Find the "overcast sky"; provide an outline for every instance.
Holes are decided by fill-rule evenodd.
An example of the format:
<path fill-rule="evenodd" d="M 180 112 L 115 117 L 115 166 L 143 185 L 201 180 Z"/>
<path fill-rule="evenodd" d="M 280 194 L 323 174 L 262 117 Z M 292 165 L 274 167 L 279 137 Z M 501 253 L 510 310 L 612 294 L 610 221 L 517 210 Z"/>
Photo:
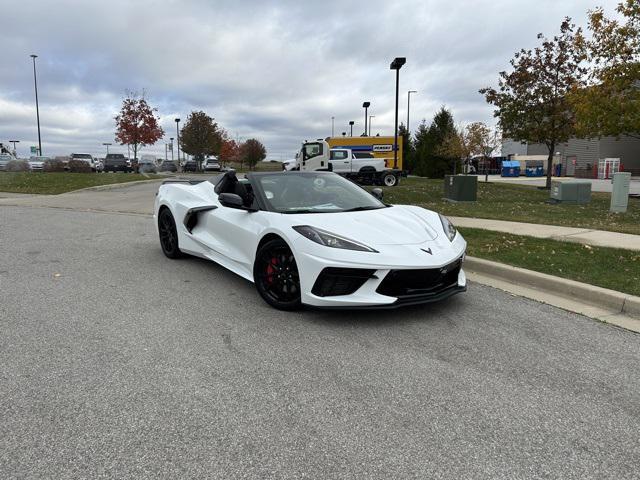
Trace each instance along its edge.
<path fill-rule="evenodd" d="M 517 48 L 534 46 L 537 32 L 553 35 L 566 14 L 584 26 L 587 10 L 601 4 L 611 14 L 617 0 L 515 0 L 317 1 L 114 0 L 0 1 L 0 142 L 19 138 L 19 156 L 27 156 L 28 146 L 37 144 L 37 136 L 31 53 L 37 54 L 39 102 L 44 155 L 56 155 L 83 152 L 104 155 L 103 142 L 114 142 L 114 118 L 126 90 L 146 90 L 150 103 L 157 108 L 167 138 L 142 151 L 164 154 L 164 143 L 175 134 L 175 117 L 186 118 L 191 109 L 205 110 L 235 137 L 260 139 L 274 158 L 291 157 L 302 140 L 331 135 L 331 119 L 334 115 L 336 134 L 348 129 L 348 120 L 355 120 L 354 134 L 361 134 L 364 128 L 363 100 L 371 101 L 372 133 L 393 134 L 395 76 L 388 65 L 395 56 L 408 57 L 400 76 L 400 120 L 406 121 L 407 89 L 418 90 L 411 103 L 411 130 L 424 118 L 429 120 L 442 104 L 452 109 L 456 122 L 484 121 L 494 123 L 491 110 L 477 89 L 497 83 L 497 72 L 504 69 Z M 126 147 L 113 146 L 110 151 L 126 152 Z"/>

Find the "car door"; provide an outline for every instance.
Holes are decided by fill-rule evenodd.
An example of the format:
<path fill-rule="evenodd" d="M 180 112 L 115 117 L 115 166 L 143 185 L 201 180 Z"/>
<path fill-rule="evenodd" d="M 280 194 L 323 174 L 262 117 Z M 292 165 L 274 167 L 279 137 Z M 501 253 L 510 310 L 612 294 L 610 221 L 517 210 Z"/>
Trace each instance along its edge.
<path fill-rule="evenodd" d="M 330 160 L 333 167 L 333 171 L 337 173 L 351 173 L 351 159 L 349 155 L 349 150 L 343 150 L 337 149 L 330 151 Z"/>
<path fill-rule="evenodd" d="M 212 250 L 214 260 L 246 278 L 252 278 L 253 264 L 259 234 L 264 227 L 264 211 L 253 212 L 224 206 L 216 202 L 217 208 L 206 213 L 203 224 L 204 228 L 199 230 L 197 238 Z"/>

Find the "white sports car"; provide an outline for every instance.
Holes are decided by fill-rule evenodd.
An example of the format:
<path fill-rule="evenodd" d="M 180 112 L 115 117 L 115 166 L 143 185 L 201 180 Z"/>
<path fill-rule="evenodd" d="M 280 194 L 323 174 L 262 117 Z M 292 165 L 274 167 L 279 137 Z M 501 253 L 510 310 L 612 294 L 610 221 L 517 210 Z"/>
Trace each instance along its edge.
<path fill-rule="evenodd" d="M 301 306 L 349 308 L 386 308 L 436 301 L 466 290 L 466 279 L 462 266 L 467 244 L 448 219 L 432 211 L 409 205 L 388 205 L 382 202 L 382 191 L 377 189 L 370 193 L 345 178 L 330 172 L 291 172 L 251 173 L 238 180 L 234 171 L 206 181 L 170 180 L 161 185 L 156 197 L 154 217 L 164 255 L 175 259 L 185 253 L 212 260 L 254 283 L 265 301 L 277 309 L 292 310 Z"/>

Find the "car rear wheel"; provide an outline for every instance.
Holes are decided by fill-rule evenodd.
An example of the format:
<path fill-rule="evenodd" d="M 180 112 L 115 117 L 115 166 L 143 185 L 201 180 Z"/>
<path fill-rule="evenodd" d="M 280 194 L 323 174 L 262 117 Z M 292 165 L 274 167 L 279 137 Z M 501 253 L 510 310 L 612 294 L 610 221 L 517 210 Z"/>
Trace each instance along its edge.
<path fill-rule="evenodd" d="M 179 248 L 177 230 L 173 216 L 168 208 L 164 208 L 159 214 L 158 223 L 160 242 L 163 253 L 169 258 L 174 259 L 182 257 L 182 253 Z"/>
<path fill-rule="evenodd" d="M 278 309 L 289 311 L 299 309 L 301 305 L 300 280 L 297 266 L 294 255 L 286 243 L 281 239 L 275 239 L 265 243 L 258 251 L 254 265 L 254 280 L 258 291 L 264 300 L 270 305 Z"/>

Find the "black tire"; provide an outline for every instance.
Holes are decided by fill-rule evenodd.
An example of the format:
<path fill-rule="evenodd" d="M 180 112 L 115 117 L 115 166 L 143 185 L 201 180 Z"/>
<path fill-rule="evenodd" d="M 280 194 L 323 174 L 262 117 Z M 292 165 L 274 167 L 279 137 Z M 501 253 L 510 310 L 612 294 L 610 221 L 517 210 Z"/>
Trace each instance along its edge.
<path fill-rule="evenodd" d="M 158 226 L 160 242 L 163 253 L 169 258 L 174 259 L 182 257 L 183 255 L 179 248 L 177 231 L 175 222 L 173 216 L 168 208 L 164 208 L 160 212 L 158 220 Z"/>
<path fill-rule="evenodd" d="M 300 282 L 298 270 L 295 258 L 288 245 L 283 240 L 278 238 L 267 242 L 259 248 L 253 268 L 254 280 L 257 289 L 262 298 L 270 305 L 278 310 L 292 311 L 301 308 Z"/>
<path fill-rule="evenodd" d="M 387 173 L 382 176 L 382 182 L 384 186 L 391 187 L 396 186 L 398 182 L 398 179 L 396 175 L 391 173 Z"/>

